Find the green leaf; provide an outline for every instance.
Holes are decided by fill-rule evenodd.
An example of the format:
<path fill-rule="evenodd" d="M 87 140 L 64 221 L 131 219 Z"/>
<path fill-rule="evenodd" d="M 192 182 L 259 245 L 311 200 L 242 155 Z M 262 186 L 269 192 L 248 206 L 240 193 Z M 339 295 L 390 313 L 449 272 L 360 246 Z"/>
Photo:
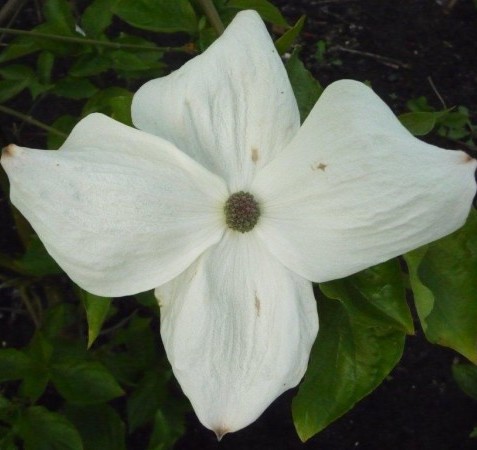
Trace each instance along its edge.
<path fill-rule="evenodd" d="M 311 74 L 305 67 L 299 58 L 298 51 L 295 51 L 288 60 L 285 66 L 297 101 L 300 112 L 301 122 L 304 121 L 313 107 L 323 91 L 323 87 L 321 85 Z"/>
<path fill-rule="evenodd" d="M 81 406 L 67 405 L 65 412 L 66 416 L 77 428 L 81 436 L 85 450 L 125 450 L 125 428 L 124 424 L 114 409 L 107 405 Z"/>
<path fill-rule="evenodd" d="M 19 259 L 15 261 L 16 265 L 23 273 L 27 273 L 34 276 L 42 276 L 53 275 L 63 273 L 62 269 L 58 265 L 47 252 L 43 244 L 40 240 L 37 235 L 32 235 L 28 244 L 28 247 L 24 255 Z"/>
<path fill-rule="evenodd" d="M 469 437 L 472 438 L 477 438 L 477 427 L 474 427 L 474 428 L 470 434 Z"/>
<path fill-rule="evenodd" d="M 89 98 L 97 92 L 98 92 L 98 88 L 89 80 L 84 78 L 76 78 L 69 77 L 59 80 L 52 91 L 52 93 L 62 97 L 73 99 L 80 99 Z"/>
<path fill-rule="evenodd" d="M 86 312 L 88 327 L 88 347 L 89 349 L 98 336 L 103 324 L 109 313 L 111 302 L 111 298 L 100 297 L 82 290 L 82 298 L 84 307 Z"/>
<path fill-rule="evenodd" d="M 264 20 L 279 26 L 288 27 L 288 24 L 278 8 L 268 1 L 266 0 L 231 0 L 226 4 L 227 8 L 234 8 L 242 10 L 252 9 L 258 12 L 262 18 Z"/>
<path fill-rule="evenodd" d="M 188 32 L 192 34 L 197 31 L 197 21 L 195 13 L 189 1 L 187 0 L 177 0 L 173 1 L 167 0 L 137 0 L 133 2 L 129 0 L 119 0 L 113 7 L 113 12 L 123 20 L 133 26 L 142 29 L 158 32 L 163 32 L 168 33 L 180 31 Z"/>
<path fill-rule="evenodd" d="M 94 112 L 100 112 L 109 116 L 110 116 L 114 113 L 113 107 L 114 99 L 118 97 L 130 98 L 132 103 L 132 98 L 133 94 L 129 91 L 123 88 L 115 87 L 110 87 L 99 91 L 88 100 L 83 108 L 82 115 L 85 116 Z"/>
<path fill-rule="evenodd" d="M 37 51 L 41 48 L 38 43 L 33 37 L 29 36 L 20 36 L 9 43 L 5 49 L 0 52 L 0 62 L 4 63 L 11 60 L 19 58 Z"/>
<path fill-rule="evenodd" d="M 62 131 L 65 135 L 69 135 L 74 126 L 78 123 L 78 118 L 71 115 L 64 115 L 56 119 L 51 126 L 57 130 Z M 49 149 L 59 149 L 66 139 L 66 137 L 53 133 L 49 132 L 47 138 L 47 145 Z"/>
<path fill-rule="evenodd" d="M 109 27 L 112 21 L 112 7 L 115 1 L 116 0 L 94 0 L 85 10 L 82 16 L 81 23 L 83 29 L 87 37 L 97 38 Z"/>
<path fill-rule="evenodd" d="M 413 135 L 417 136 L 421 136 L 425 135 L 429 133 L 433 130 L 437 123 L 438 119 L 449 113 L 447 109 L 442 111 L 434 112 L 411 112 L 403 114 L 398 117 L 400 121 Z"/>
<path fill-rule="evenodd" d="M 56 363 L 52 367 L 51 379 L 53 383 L 58 391 L 68 402 L 79 405 L 85 405 L 105 402 L 125 394 L 109 371 L 100 362 L 86 361 L 71 361 L 69 362 Z"/>
<path fill-rule="evenodd" d="M 44 51 L 39 54 L 37 61 L 37 68 L 40 81 L 45 84 L 50 83 L 51 79 L 51 75 L 54 64 L 55 57 L 52 53 L 47 51 Z"/>
<path fill-rule="evenodd" d="M 157 369 L 153 370 L 149 370 L 144 376 L 128 399 L 127 408 L 129 427 L 131 433 L 135 431 L 138 427 L 142 426 L 154 419 L 156 412 L 164 402 L 166 395 L 167 383 L 170 378 L 170 373 L 161 372 Z"/>
<path fill-rule="evenodd" d="M 35 402 L 45 391 L 47 385 L 50 378 L 50 362 L 53 352 L 53 347 L 41 332 L 37 332 L 27 347 L 26 351 L 32 362 L 32 367 L 24 376 L 19 392 L 22 397 L 28 398 L 31 402 Z"/>
<path fill-rule="evenodd" d="M 172 450 L 175 443 L 185 432 L 184 408 L 180 409 L 177 405 L 173 405 L 167 409 L 166 415 L 162 410 L 157 410 L 154 419 L 153 429 L 150 442 L 149 443 L 148 450 Z"/>
<path fill-rule="evenodd" d="M 21 351 L 14 349 L 0 349 L 0 382 L 21 379 L 32 369 L 32 362 L 28 355 Z"/>
<path fill-rule="evenodd" d="M 19 432 L 20 436 L 24 441 L 25 450 L 83 450 L 82 442 L 79 433 L 69 421 L 58 413 L 51 412 L 41 406 L 34 406 L 27 409 L 22 417 L 19 424 Z"/>
<path fill-rule="evenodd" d="M 477 275 L 477 214 L 473 209 L 464 227 L 449 236 L 431 244 L 426 248 L 421 248 L 404 256 L 409 268 L 411 285 L 413 292 L 418 316 L 426 337 L 430 342 L 452 348 L 466 357 L 473 362 L 477 364 L 477 291 L 474 286 Z"/>
<path fill-rule="evenodd" d="M 26 88 L 28 87 L 29 81 L 28 79 L 20 81 L 8 80 L 0 80 L 0 103 L 4 103 L 17 95 Z"/>
<path fill-rule="evenodd" d="M 454 364 L 452 367 L 453 376 L 459 386 L 465 394 L 477 400 L 477 366 L 469 364 Z"/>
<path fill-rule="evenodd" d="M 305 22 L 306 16 L 302 15 L 298 20 L 293 27 L 288 30 L 279 38 L 275 42 L 275 46 L 280 55 L 283 55 L 293 44 L 301 32 L 303 28 Z"/>
<path fill-rule="evenodd" d="M 43 10 L 46 22 L 59 34 L 70 35 L 75 33 L 75 20 L 73 16 L 70 4 L 67 0 L 47 0 L 44 5 Z"/>
<path fill-rule="evenodd" d="M 304 442 L 354 406 L 354 404 L 374 390 L 384 379 L 400 359 L 404 346 L 405 332 L 409 327 L 402 284 L 402 280 L 396 279 L 395 270 L 386 264 L 345 279 L 321 284 L 320 288 L 326 297 L 320 297 L 318 304 L 320 323 L 320 331 L 312 351 L 311 358 L 305 378 L 293 403 L 293 414 L 295 426 L 300 437 Z M 385 304 L 390 300 L 394 303 L 394 308 Z"/>
<path fill-rule="evenodd" d="M 95 50 L 84 54 L 78 57 L 70 68 L 69 73 L 70 76 L 79 78 L 84 77 L 88 77 L 100 74 L 110 69 L 111 63 L 109 59 L 102 54 L 97 54 Z"/>
<path fill-rule="evenodd" d="M 0 76 L 4 79 L 0 81 L 0 103 L 3 103 L 15 96 L 28 87 L 31 82 L 35 79 L 35 75 L 31 68 L 27 66 L 18 64 L 12 64 L 0 69 Z"/>
<path fill-rule="evenodd" d="M 131 112 L 132 96 L 128 95 L 129 96 L 118 96 L 111 98 L 110 102 L 111 108 L 111 118 L 112 118 L 126 125 L 133 126 Z"/>

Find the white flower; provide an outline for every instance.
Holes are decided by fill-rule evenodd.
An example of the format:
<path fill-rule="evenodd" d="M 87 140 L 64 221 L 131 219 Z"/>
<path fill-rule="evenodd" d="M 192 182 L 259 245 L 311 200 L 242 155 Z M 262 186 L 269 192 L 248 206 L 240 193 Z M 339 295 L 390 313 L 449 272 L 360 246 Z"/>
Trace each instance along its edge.
<path fill-rule="evenodd" d="M 59 151 L 40 151 L 9 145 L 1 157 L 11 182 L 11 200 L 29 220 L 51 254 L 73 280 L 86 290 L 102 296 L 122 296 L 155 288 L 161 307 L 161 334 L 173 371 L 202 423 L 220 436 L 252 423 L 277 396 L 301 381 L 319 325 L 311 284 L 349 275 L 451 233 L 465 222 L 475 191 L 474 171 L 477 163 L 463 152 L 443 150 L 417 140 L 407 132 L 383 102 L 367 86 L 351 80 L 338 81 L 327 88 L 301 128 L 294 96 L 282 63 L 262 21 L 254 11 L 239 13 L 223 35 L 206 51 L 169 76 L 146 83 L 134 97 L 132 115 L 139 132 L 99 114 L 88 115 L 75 128 Z M 252 209 L 259 207 L 258 222 L 244 233 L 227 227 L 224 206 L 231 194 L 241 191 L 252 194 L 255 200 L 241 198 Z M 231 217 L 237 206 L 231 206 L 228 213 L 231 226 L 244 227 Z"/>

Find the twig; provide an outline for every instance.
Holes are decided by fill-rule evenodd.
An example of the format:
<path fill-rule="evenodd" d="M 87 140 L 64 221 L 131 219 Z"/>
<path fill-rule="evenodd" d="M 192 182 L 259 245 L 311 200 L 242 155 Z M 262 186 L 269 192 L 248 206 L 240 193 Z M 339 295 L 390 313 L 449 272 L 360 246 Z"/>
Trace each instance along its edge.
<path fill-rule="evenodd" d="M 368 52 L 359 50 L 351 49 L 338 45 L 337 45 L 330 48 L 330 50 L 337 50 L 366 57 L 377 60 L 383 64 L 396 69 L 403 68 L 409 69 L 410 65 L 402 62 L 398 60 L 384 56 Z"/>
<path fill-rule="evenodd" d="M 113 42 L 90 39 L 82 37 L 66 36 L 44 33 L 33 31 L 14 29 L 0 27 L 0 33 L 23 36 L 30 36 L 36 38 L 83 44 L 100 46 L 118 49 L 128 49 L 143 50 L 167 52 L 182 52 L 191 53 L 191 45 L 186 45 L 179 47 L 162 47 L 133 44 L 125 44 Z"/>
<path fill-rule="evenodd" d="M 198 0 L 199 3 L 204 11 L 204 12 L 212 26 L 213 26 L 219 35 L 220 35 L 224 32 L 225 28 L 219 15 L 216 8 L 211 0 Z"/>
<path fill-rule="evenodd" d="M 61 137 L 67 138 L 67 134 L 57 129 L 43 123 L 29 116 L 12 109 L 3 105 L 0 105 L 0 112 L 16 117 L 30 124 Z"/>
<path fill-rule="evenodd" d="M 431 77 L 432 76 L 428 76 L 427 79 L 432 89 L 438 98 L 442 105 L 444 109 L 448 109 L 447 108 L 446 104 L 443 98 L 440 94 Z"/>
<path fill-rule="evenodd" d="M 27 0 L 7 0 L 7 1 L 4 5 L 0 10 L 0 24 L 5 23 L 7 22 L 10 17 L 15 15 L 23 6 L 26 1 Z"/>

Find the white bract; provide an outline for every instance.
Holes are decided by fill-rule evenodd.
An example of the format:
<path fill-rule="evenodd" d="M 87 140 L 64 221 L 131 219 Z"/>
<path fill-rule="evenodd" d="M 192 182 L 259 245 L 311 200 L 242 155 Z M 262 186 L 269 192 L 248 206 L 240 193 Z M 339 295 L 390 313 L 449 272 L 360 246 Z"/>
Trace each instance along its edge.
<path fill-rule="evenodd" d="M 2 162 L 11 182 L 11 200 L 30 222 L 52 256 L 75 282 L 90 292 L 105 296 L 123 296 L 154 288 L 161 307 L 161 334 L 174 373 L 202 423 L 220 436 L 251 424 L 280 393 L 298 384 L 304 373 L 319 324 L 311 284 L 346 276 L 449 234 L 465 222 L 475 191 L 475 161 L 463 152 L 439 149 L 413 138 L 369 87 L 351 80 L 336 81 L 325 91 L 301 128 L 298 108 L 283 65 L 262 21 L 254 11 L 240 12 L 222 36 L 209 49 L 169 76 L 146 83 L 133 98 L 132 117 L 138 131 L 99 114 L 90 114 L 77 125 L 59 151 L 41 151 L 9 145 L 3 153 Z M 224 205 L 231 194 L 240 191 L 251 193 L 259 204 L 260 216 L 252 230 L 242 233 L 226 226 Z"/>

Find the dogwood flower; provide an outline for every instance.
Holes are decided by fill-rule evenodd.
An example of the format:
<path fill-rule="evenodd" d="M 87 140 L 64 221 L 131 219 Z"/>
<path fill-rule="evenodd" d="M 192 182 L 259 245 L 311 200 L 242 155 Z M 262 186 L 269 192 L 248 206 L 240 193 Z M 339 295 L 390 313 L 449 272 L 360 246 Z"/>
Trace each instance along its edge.
<path fill-rule="evenodd" d="M 346 276 L 444 236 L 460 227 L 466 220 L 475 191 L 474 173 L 477 163 L 464 152 L 439 149 L 413 137 L 368 86 L 348 79 L 334 83 L 327 88 L 302 126 L 293 92 L 283 65 L 260 17 L 253 11 L 240 12 L 220 38 L 204 52 L 168 76 L 148 82 L 133 96 L 132 115 L 136 130 L 96 113 L 81 119 L 59 151 L 41 151 L 9 145 L 4 151 L 1 160 L 11 182 L 11 200 L 30 222 L 52 256 L 79 286 L 101 296 L 123 296 L 154 288 L 161 307 L 161 334 L 172 370 L 202 423 L 220 436 L 251 424 L 278 395 L 299 383 L 306 370 L 310 351 L 318 330 L 318 320 L 311 282 L 321 282 Z"/>

